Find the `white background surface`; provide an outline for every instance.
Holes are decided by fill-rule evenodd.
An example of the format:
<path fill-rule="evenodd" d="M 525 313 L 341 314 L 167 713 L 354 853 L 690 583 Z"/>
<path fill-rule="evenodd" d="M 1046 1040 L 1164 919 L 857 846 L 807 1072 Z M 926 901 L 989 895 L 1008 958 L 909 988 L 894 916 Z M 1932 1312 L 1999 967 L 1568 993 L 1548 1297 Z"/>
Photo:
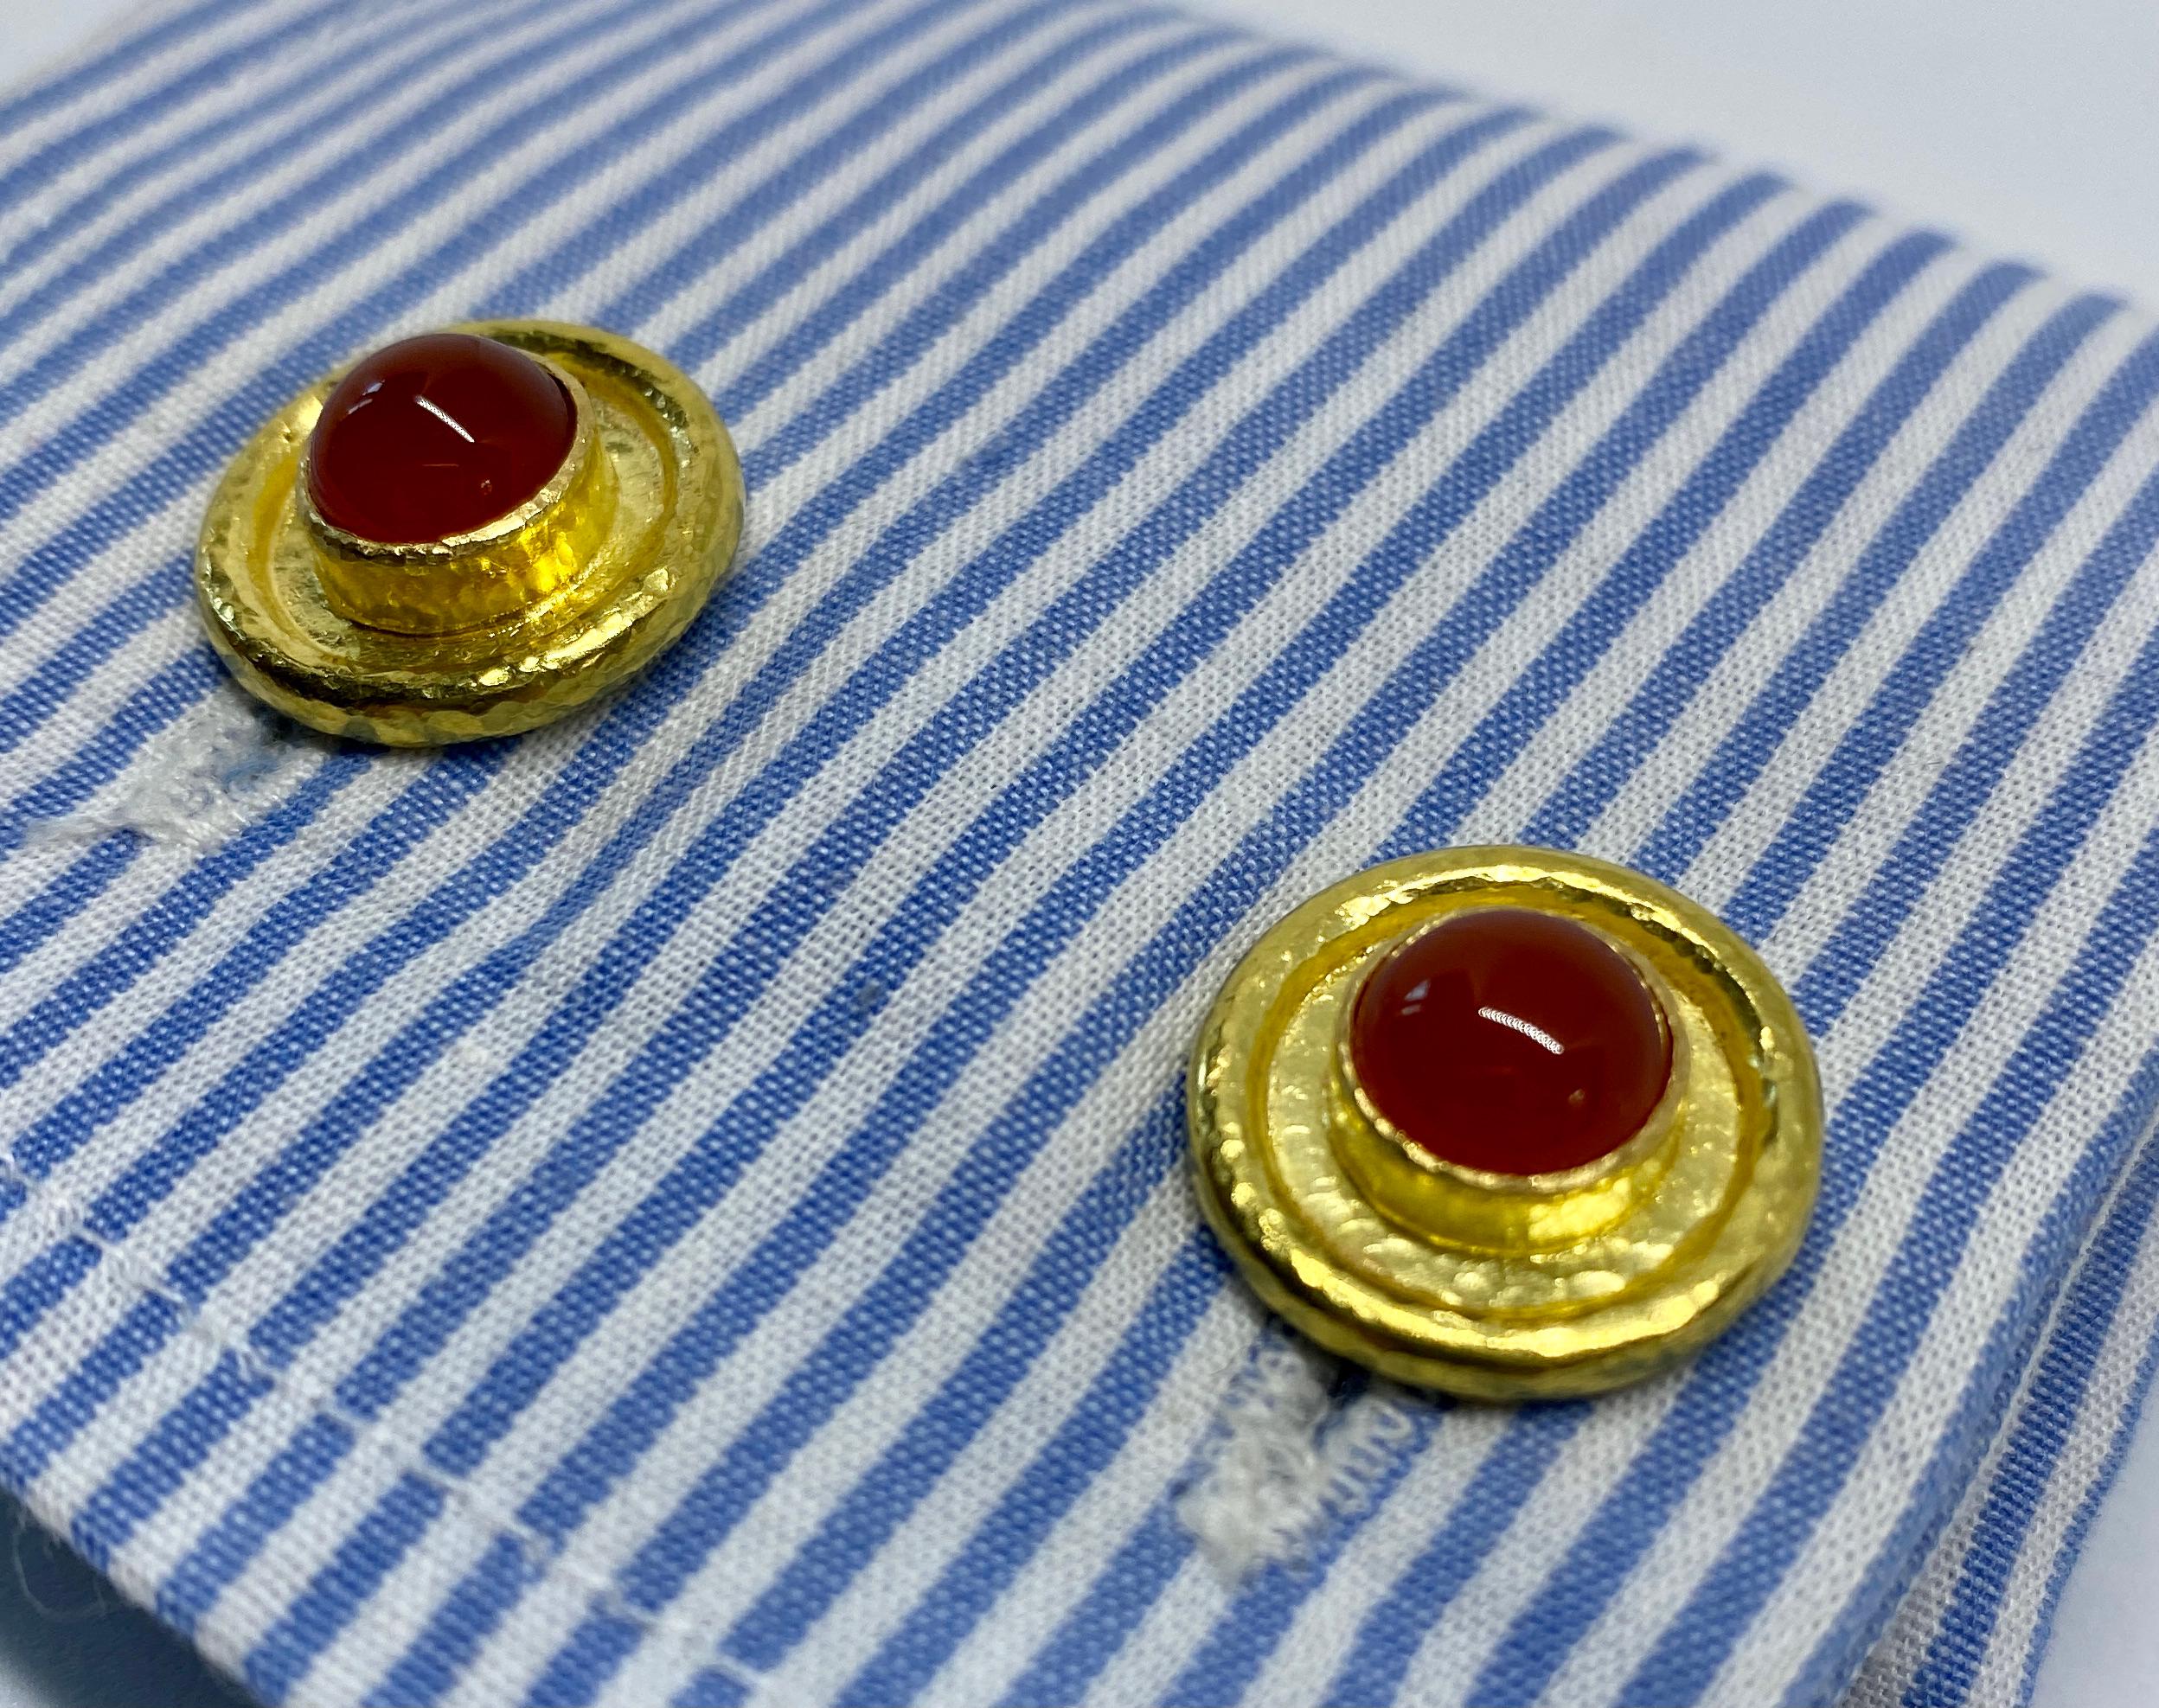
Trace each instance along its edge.
<path fill-rule="evenodd" d="M 1200 9 L 1424 74 L 1672 140 L 1689 140 L 1951 231 L 1993 253 L 2036 260 L 2060 277 L 2159 304 L 2159 0 L 1187 0 Z M 93 1577 L 34 1534 L 17 1534 L 18 1514 L 0 1499 L 0 1708 L 223 1708 L 234 1699 L 187 1652 L 141 1615 L 106 1609 Z M 2143 1427 L 2065 1593 L 2034 1708 L 2151 1708 L 2159 1702 L 2159 1407 Z M 123 0 L 0 0 L 0 85 L 13 83 L 128 10 Z"/>

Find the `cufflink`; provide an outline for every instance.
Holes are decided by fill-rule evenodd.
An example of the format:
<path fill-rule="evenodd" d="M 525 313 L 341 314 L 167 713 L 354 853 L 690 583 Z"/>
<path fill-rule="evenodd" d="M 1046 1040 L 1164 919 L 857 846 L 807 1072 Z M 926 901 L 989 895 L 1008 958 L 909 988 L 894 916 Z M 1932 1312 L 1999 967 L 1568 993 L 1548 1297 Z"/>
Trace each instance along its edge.
<path fill-rule="evenodd" d="M 1693 1351 L 1727 1326 L 1784 1270 L 1798 1246 L 1817 1189 L 1822 1142 L 1821 1099 L 1810 1046 L 1788 997 L 1753 951 L 1702 907 L 1637 873 L 1573 854 L 1490 846 L 1419 855 L 1371 869 L 1310 898 L 1269 930 L 1229 977 L 1193 1048 L 1187 1106 L 1199 1199 L 1224 1244 L 1263 1301 L 1317 1343 L 1395 1379 L 1466 1397 L 1500 1400 L 1588 1395 L 1642 1379 Z"/>
<path fill-rule="evenodd" d="M 478 323 L 391 343 L 315 384 L 275 414 L 232 460 L 208 506 L 195 562 L 198 602 L 213 643 L 239 681 L 270 706 L 330 734 L 418 747 L 516 732 L 554 720 L 636 674 L 683 631 L 732 560 L 742 529 L 743 486 L 736 451 L 709 402 L 689 379 L 652 352 L 603 331 L 539 320 Z"/>

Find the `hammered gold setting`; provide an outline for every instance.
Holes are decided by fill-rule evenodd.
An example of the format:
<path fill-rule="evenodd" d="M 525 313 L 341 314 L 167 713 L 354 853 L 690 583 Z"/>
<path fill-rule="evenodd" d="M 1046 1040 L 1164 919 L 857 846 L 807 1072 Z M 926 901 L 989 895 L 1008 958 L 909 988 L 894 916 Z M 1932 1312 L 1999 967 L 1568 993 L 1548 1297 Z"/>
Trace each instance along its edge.
<path fill-rule="evenodd" d="M 1622 944 L 1615 944 L 1657 1001 L 1660 1029 L 1671 1048 L 1671 1071 L 1658 1105 L 1632 1139 L 1605 1156 L 1565 1171 L 1509 1175 L 1468 1167 L 1440 1157 L 1394 1129 L 1359 1084 L 1351 1045 L 1351 992 L 1371 960 L 1445 918 L 1460 918 L 1464 909 L 1449 911 L 1360 959 L 1353 974 L 1323 999 L 1336 1010 L 1330 1135 L 1337 1156 L 1356 1185 L 1392 1219 L 1412 1229 L 1446 1227 L 1459 1242 L 1500 1251 L 1569 1244 L 1602 1231 L 1642 1205 L 1666 1175 L 1675 1151 L 1692 1048 L 1688 1032 L 1672 1033 L 1668 1017 L 1677 1011 L 1673 994 L 1656 969 Z"/>
<path fill-rule="evenodd" d="M 436 541 L 395 544 L 370 541 L 337 527 L 319 514 L 303 478 L 294 483 L 303 521 L 317 547 L 316 570 L 324 600 L 337 616 L 366 627 L 417 636 L 447 634 L 517 616 L 569 587 L 600 560 L 618 515 L 613 460 L 601 451 L 593 403 L 577 378 L 556 362 L 540 358 L 570 397 L 576 424 L 572 446 L 559 472 L 531 498 L 488 526 Z"/>
<path fill-rule="evenodd" d="M 198 601 L 214 644 L 242 685 L 273 707 L 330 734 L 399 746 L 427 746 L 522 732 L 558 719 L 637 673 L 683 631 L 731 562 L 741 533 L 744 502 L 740 460 L 704 393 L 663 358 L 614 335 L 553 322 L 503 319 L 452 329 L 495 339 L 540 359 L 563 381 L 575 407 L 576 435 L 560 473 L 530 500 L 484 529 L 420 545 L 381 545 L 343 533 L 314 512 L 302 470 L 310 436 L 339 374 L 326 376 L 275 414 L 230 464 L 205 516 L 195 565 Z"/>
<path fill-rule="evenodd" d="M 1230 976 L 1196 1042 L 1190 1065 L 1188 1117 L 1201 1206 L 1247 1278 L 1268 1304 L 1322 1345 L 1396 1379 L 1471 1398 L 1502 1400 L 1591 1394 L 1643 1378 L 1701 1346 L 1761 1293 L 1788 1263 L 1803 1234 L 1819 1179 L 1822 1110 L 1811 1051 L 1791 1001 L 1752 951 L 1704 909 L 1640 874 L 1580 855 L 1522 848 L 1473 848 L 1420 855 L 1371 869 L 1311 898 L 1271 929 Z M 1357 1089 L 1342 1041 L 1345 1015 L 1364 974 L 1411 935 L 1463 910 L 1496 905 L 1542 909 L 1586 924 L 1626 956 L 1648 983 L 1671 1031 L 1673 1071 L 1664 1098 L 1633 1139 L 1598 1162 L 1555 1175 L 1499 1176 L 1446 1163 L 1392 1132 Z"/>

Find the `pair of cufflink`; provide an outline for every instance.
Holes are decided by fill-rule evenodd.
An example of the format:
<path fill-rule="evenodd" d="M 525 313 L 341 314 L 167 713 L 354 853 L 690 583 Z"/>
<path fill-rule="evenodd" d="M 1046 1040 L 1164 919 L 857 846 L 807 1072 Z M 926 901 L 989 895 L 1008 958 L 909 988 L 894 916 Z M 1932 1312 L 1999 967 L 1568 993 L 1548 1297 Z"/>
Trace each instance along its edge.
<path fill-rule="evenodd" d="M 1819 1179 L 1823 1116 L 1810 1046 L 1787 996 L 1752 951 L 1706 910 L 1642 874 L 1579 855 L 1523 847 L 1447 849 L 1361 872 L 1299 905 L 1267 931 L 1227 980 L 1190 1056 L 1188 1111 L 1198 1199 L 1230 1255 L 1264 1302 L 1320 1344 L 1396 1379 L 1469 1397 L 1504 1400 L 1596 1393 L 1661 1370 L 1722 1330 L 1784 1270 L 1802 1238 Z M 726 429 L 696 386 L 658 356 L 613 335 L 554 323 L 500 320 L 399 342 L 317 383 L 276 413 L 234 459 L 210 502 L 196 559 L 197 597 L 213 642 L 241 683 L 275 708 L 332 735 L 417 747 L 524 732 L 567 713 L 644 668 L 695 617 L 730 565 L 743 528 L 743 477 Z"/>

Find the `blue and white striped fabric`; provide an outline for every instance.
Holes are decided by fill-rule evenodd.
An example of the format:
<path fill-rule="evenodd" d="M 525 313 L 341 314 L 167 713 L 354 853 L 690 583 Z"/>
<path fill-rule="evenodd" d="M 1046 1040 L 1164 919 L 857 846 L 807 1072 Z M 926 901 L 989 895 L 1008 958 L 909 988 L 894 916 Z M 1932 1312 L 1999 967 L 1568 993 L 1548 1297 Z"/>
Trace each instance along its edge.
<path fill-rule="evenodd" d="M 184 0 L 0 109 L 0 1474 L 37 1515 L 270 1702 L 734 1704 L 2005 1703 L 2026 1687 L 2057 1585 L 2143 1390 L 2159 1305 L 2159 339 L 2134 315 L 1754 174 L 1403 81 L 1124 0 Z M 1380 856 L 1483 839 L 1580 845 L 1682 885 L 1765 950 L 1818 1039 L 1831 1116 L 1824 1196 L 1795 1271 L 1726 1339 L 1669 1379 L 1586 1405 L 1452 1408 L 1336 1370 L 1266 1323 L 1200 1225 L 1182 1169 L 1179 1065 L 1213 988 L 1262 926 L 1303 894 Z M 661 348 L 709 388 L 742 445 L 753 506 L 740 572 L 675 653 L 599 713 L 514 742 L 422 757 L 338 748 L 258 718 L 197 632 L 187 558 L 209 483 L 263 414 L 331 363 L 394 334 L 483 313 L 587 320 Z"/>

